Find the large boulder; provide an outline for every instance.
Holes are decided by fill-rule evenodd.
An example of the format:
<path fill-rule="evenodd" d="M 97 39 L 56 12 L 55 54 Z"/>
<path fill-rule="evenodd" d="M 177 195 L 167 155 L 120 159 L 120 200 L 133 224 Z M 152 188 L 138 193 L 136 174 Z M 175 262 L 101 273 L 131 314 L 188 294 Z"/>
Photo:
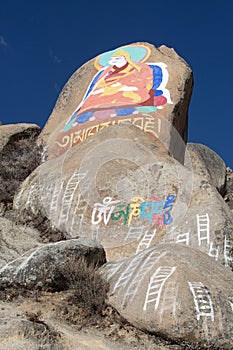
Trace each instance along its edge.
<path fill-rule="evenodd" d="M 78 147 L 72 148 L 58 159 L 48 161 L 36 169 L 34 173 L 26 179 L 15 199 L 15 208 L 20 212 L 26 211 L 36 216 L 44 216 L 50 219 L 52 225 L 66 233 L 68 237 L 85 236 L 99 241 L 105 248 L 109 259 L 116 259 L 133 254 L 154 245 L 163 240 L 182 243 L 182 234 L 188 233 L 191 238 L 183 242 L 198 248 L 209 254 L 215 248 L 219 248 L 218 257 L 224 264 L 224 242 L 228 243 L 230 252 L 232 245 L 233 218 L 229 209 L 213 185 L 209 182 L 182 165 L 155 145 L 141 130 L 131 125 L 118 125 L 105 129 L 83 142 Z M 207 215 L 206 220 L 211 220 L 209 224 L 205 223 L 206 232 L 200 231 L 202 215 Z M 200 245 L 200 232 L 208 237 L 204 243 L 203 239 Z"/>
<path fill-rule="evenodd" d="M 100 244 L 89 239 L 71 239 L 73 240 L 62 241 L 54 243 L 49 243 L 39 247 L 25 254 L 3 266 L 0 270 L 0 278 L 1 284 L 7 286 L 20 284 L 28 288 L 35 288 L 40 287 L 47 288 L 52 287 L 52 283 L 59 283 L 61 288 L 62 281 L 56 281 L 56 273 L 59 267 L 64 266 L 71 261 L 76 261 L 83 256 L 88 264 L 101 265 L 106 261 L 104 250 Z"/>
<path fill-rule="evenodd" d="M 190 188 L 191 198 L 189 205 L 184 216 L 173 214 L 174 220 L 170 230 L 165 233 L 157 242 L 162 243 L 167 243 L 184 244 L 200 250 L 207 254 L 227 267 L 231 269 L 233 268 L 233 215 L 229 208 L 213 184 L 211 180 L 203 180 L 203 177 L 193 174 L 192 188 Z"/>
<path fill-rule="evenodd" d="M 37 230 L 21 225 L 17 225 L 11 221 L 5 218 L 0 217 L 0 268 L 4 266 L 11 261 L 16 259 L 28 252 L 33 250 L 41 245 L 39 242 L 40 238 L 39 232 Z"/>
<path fill-rule="evenodd" d="M 21 212 L 26 210 L 34 215 L 44 215 L 49 218 L 54 226 L 66 232 L 68 236 L 73 237 L 78 235 L 98 239 L 109 251 L 113 249 L 115 257 L 119 257 L 135 253 L 135 238 L 144 233 L 151 227 L 155 225 L 159 234 L 163 234 L 172 221 L 171 210 L 175 201 L 177 208 L 177 214 L 182 215 L 190 200 L 189 187 L 189 181 L 183 182 L 178 201 L 176 199 L 179 189 L 183 168 L 180 163 L 158 148 L 146 134 L 136 127 L 131 125 L 118 125 L 103 130 L 63 155 L 58 159 L 50 160 L 39 167 L 26 179 L 14 201 L 15 207 Z M 146 213 L 152 203 L 155 216 L 154 221 Z M 149 203 L 144 205 L 144 215 L 139 216 L 139 212 L 135 209 L 140 208 L 142 203 Z M 168 205 L 166 210 L 161 207 Z M 166 218 L 164 218 L 164 211 L 166 211 Z"/>
<path fill-rule="evenodd" d="M 226 182 L 226 174 L 227 170 L 224 161 L 212 150 L 208 147 L 204 145 L 195 143 L 187 143 L 186 150 L 186 155 L 188 152 L 188 158 L 185 163 L 186 166 L 192 169 L 193 172 L 201 176 L 203 180 L 205 180 L 212 184 L 222 194 L 224 194 Z M 191 164 L 189 163 L 191 159 Z"/>
<path fill-rule="evenodd" d="M 148 331 L 179 342 L 184 341 L 226 349 L 232 349 L 233 329 L 233 274 L 222 266 L 200 251 L 186 246 L 170 244 L 161 244 L 155 247 L 148 249 L 133 256 L 122 260 L 108 263 L 100 270 L 110 285 L 109 302 L 124 317 L 135 326 Z"/>
<path fill-rule="evenodd" d="M 103 53 L 89 61 L 76 71 L 65 85 L 47 122 L 40 137 L 46 142 L 47 154 L 50 159 L 56 157 L 103 129 L 112 125 L 127 123 L 133 124 L 148 134 L 161 147 L 183 162 L 184 149 L 182 144 L 177 144 L 177 133 L 186 143 L 187 135 L 187 112 L 192 90 L 192 73 L 190 68 L 187 64 L 174 50 L 163 45 L 157 48 L 147 43 L 134 43 Z"/>

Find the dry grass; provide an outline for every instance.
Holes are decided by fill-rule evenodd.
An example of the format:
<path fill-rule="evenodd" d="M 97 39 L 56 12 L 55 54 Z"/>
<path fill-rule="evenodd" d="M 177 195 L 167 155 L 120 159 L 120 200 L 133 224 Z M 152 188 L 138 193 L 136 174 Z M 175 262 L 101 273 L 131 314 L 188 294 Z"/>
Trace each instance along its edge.
<path fill-rule="evenodd" d="M 98 271 L 98 267 L 92 263 L 88 264 L 85 256 L 78 259 L 72 259 L 64 265 L 59 265 L 48 271 L 46 277 L 49 282 L 50 283 L 42 284 L 37 289 L 29 290 L 25 286 L 18 283 L 6 284 L 1 283 L 0 288 L 0 299 L 6 301 L 11 301 L 19 297 L 31 297 L 38 301 L 40 297 L 40 291 L 58 292 L 66 290 L 70 291 L 67 302 L 76 305 L 82 309 L 86 315 L 102 315 L 102 311 L 106 306 L 106 302 L 108 289 L 108 285 L 102 278 Z"/>
<path fill-rule="evenodd" d="M 3 149 L 0 154 L 0 202 L 4 202 L 6 204 L 12 203 L 14 195 L 22 182 L 31 174 L 34 169 L 40 165 L 41 161 L 41 148 L 36 143 L 36 133 L 32 133 L 28 138 L 23 137 L 19 138 L 8 143 Z"/>
<path fill-rule="evenodd" d="M 88 264 L 85 258 L 83 257 L 77 260 L 72 260 L 64 266 L 60 266 L 58 270 L 59 279 L 61 278 L 67 290 L 71 290 L 71 294 L 69 297 L 69 301 L 77 305 L 85 310 L 85 313 L 90 315 L 97 314 L 101 314 L 106 304 L 107 295 L 108 289 L 108 285 L 102 278 L 98 271 L 98 267 L 92 263 Z"/>

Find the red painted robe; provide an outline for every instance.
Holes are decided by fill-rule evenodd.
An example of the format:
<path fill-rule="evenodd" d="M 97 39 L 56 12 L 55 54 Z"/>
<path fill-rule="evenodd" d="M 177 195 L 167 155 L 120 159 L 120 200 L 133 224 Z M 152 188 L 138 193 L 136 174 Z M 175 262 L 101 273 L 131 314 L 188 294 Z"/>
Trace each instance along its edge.
<path fill-rule="evenodd" d="M 130 107 L 133 106 L 154 105 L 153 98 L 154 94 L 154 90 L 151 90 L 153 85 L 153 71 L 147 64 L 141 63 L 137 63 L 138 69 L 127 63 L 124 67 L 118 68 L 115 66 L 108 67 L 99 77 L 94 87 L 78 111 L 77 115 L 90 111 L 105 109 Z"/>

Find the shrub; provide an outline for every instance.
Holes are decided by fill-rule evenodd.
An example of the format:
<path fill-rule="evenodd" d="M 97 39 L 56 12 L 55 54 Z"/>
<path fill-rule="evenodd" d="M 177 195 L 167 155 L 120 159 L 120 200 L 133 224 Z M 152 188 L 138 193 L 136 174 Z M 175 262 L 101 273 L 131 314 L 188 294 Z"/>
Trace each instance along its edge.
<path fill-rule="evenodd" d="M 40 165 L 41 161 L 41 146 L 36 145 L 36 133 L 32 133 L 29 137 L 26 138 L 22 136 L 16 139 L 12 139 L 3 149 L 0 154 L 0 202 L 4 202 L 6 204 L 12 203 L 14 195 L 22 182 L 31 174 L 34 169 Z"/>
<path fill-rule="evenodd" d="M 105 302 L 107 298 L 108 285 L 102 278 L 98 271 L 98 267 L 92 263 L 88 264 L 84 256 L 77 260 L 73 259 L 69 261 L 66 265 L 59 268 L 57 272 L 57 276 L 63 280 L 63 286 L 72 291 L 72 295 L 68 300 L 86 310 L 86 314 L 101 314 L 103 309 L 105 306 Z"/>

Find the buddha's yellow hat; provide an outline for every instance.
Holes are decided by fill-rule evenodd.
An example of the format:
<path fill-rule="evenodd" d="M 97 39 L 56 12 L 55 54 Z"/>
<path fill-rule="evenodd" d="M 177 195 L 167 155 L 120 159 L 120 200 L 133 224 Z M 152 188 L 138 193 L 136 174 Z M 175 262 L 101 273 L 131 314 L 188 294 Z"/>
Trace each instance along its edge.
<path fill-rule="evenodd" d="M 130 54 L 126 51 L 122 49 L 112 54 L 112 57 L 124 56 L 129 64 L 139 71 L 139 72 L 141 71 L 141 67 L 137 65 L 134 61 L 131 60 Z"/>

